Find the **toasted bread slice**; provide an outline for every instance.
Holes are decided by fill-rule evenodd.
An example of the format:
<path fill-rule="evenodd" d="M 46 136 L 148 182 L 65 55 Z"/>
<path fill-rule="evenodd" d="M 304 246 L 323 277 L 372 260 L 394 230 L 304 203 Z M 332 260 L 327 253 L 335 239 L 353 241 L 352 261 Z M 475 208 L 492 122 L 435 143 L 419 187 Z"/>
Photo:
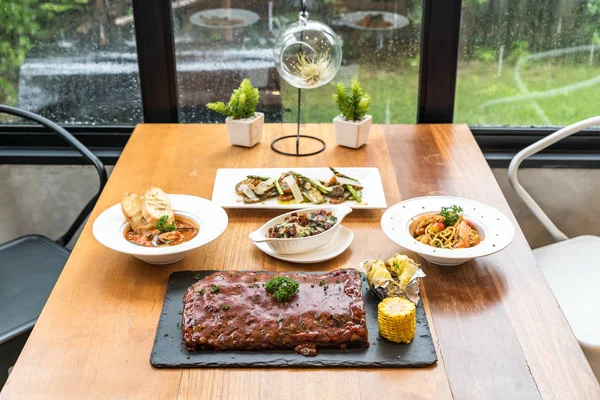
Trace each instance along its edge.
<path fill-rule="evenodd" d="M 161 188 L 152 187 L 145 192 L 142 203 L 142 214 L 149 224 L 156 226 L 158 220 L 165 215 L 168 216 L 168 223 L 171 224 L 175 221 L 174 213 L 170 205 L 170 201 L 166 193 Z"/>
<path fill-rule="evenodd" d="M 140 215 L 133 218 L 131 218 L 127 219 L 131 228 L 137 233 L 144 233 L 150 230 L 156 229 L 156 226 L 148 223 L 144 217 L 140 214 Z"/>
<path fill-rule="evenodd" d="M 132 218 L 138 215 L 141 215 L 142 209 L 142 198 L 136 194 L 127 192 L 124 193 L 121 201 L 121 205 L 123 213 L 126 218 Z"/>
<path fill-rule="evenodd" d="M 132 193 L 124 193 L 121 202 L 122 211 L 131 228 L 138 233 L 143 233 L 156 227 L 148 223 L 148 221 L 142 216 L 142 203 L 143 199 L 136 194 Z"/>

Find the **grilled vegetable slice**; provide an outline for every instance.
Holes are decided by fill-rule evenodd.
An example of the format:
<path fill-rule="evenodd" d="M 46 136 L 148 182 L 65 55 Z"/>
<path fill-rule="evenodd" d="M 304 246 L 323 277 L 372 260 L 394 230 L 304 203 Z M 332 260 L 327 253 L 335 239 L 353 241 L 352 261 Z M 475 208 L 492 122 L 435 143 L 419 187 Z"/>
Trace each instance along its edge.
<path fill-rule="evenodd" d="M 314 204 L 320 204 L 325 202 L 325 200 L 323 196 L 320 191 L 313 187 L 310 183 L 307 182 L 302 186 L 301 191 L 303 196 L 310 202 Z"/>
<path fill-rule="evenodd" d="M 241 187 L 247 187 L 251 189 L 251 190 L 255 188 L 256 184 L 258 184 L 260 181 L 253 179 L 247 178 L 237 183 L 235 187 L 236 193 L 241 196 L 245 194 L 241 189 Z"/>
<path fill-rule="evenodd" d="M 345 185 L 345 187 L 350 193 L 354 200 L 360 203 L 362 200 L 362 194 L 360 190 L 356 189 L 351 185 Z"/>
<path fill-rule="evenodd" d="M 349 179 L 353 181 L 359 182 L 358 180 L 343 174 L 338 171 L 334 168 L 333 167 L 329 167 L 329 168 L 333 173 L 335 175 L 338 177 Z"/>
<path fill-rule="evenodd" d="M 283 202 L 288 202 L 294 199 L 294 197 L 292 193 L 283 193 L 285 194 L 281 194 L 278 198 L 278 201 Z"/>
<path fill-rule="evenodd" d="M 343 196 L 337 197 L 333 197 L 330 199 L 330 203 L 333 204 L 338 204 L 342 203 L 347 200 L 351 197 L 351 195 L 349 191 L 345 190 L 342 195 Z"/>
<path fill-rule="evenodd" d="M 278 196 L 278 193 L 275 187 L 273 187 L 262 196 L 262 199 L 265 199 Z"/>
<path fill-rule="evenodd" d="M 270 178 L 267 177 L 264 177 L 256 175 L 248 175 L 247 178 L 249 179 L 262 181 L 266 181 Z"/>
<path fill-rule="evenodd" d="M 393 342 L 400 343 L 410 343 L 414 337 L 416 326 L 416 307 L 412 302 L 406 299 L 397 297 L 388 297 L 378 304 L 378 316 L 379 332 L 382 337 Z"/>
<path fill-rule="evenodd" d="M 238 190 L 244 195 L 243 197 L 244 203 L 255 203 L 260 201 L 260 198 L 257 197 L 251 188 L 247 185 L 243 183 L 238 186 Z"/>
<path fill-rule="evenodd" d="M 286 181 L 286 177 L 293 174 L 291 173 L 293 172 L 287 172 L 282 174 L 278 181 L 283 192 L 286 193 L 292 193 L 290 188 L 287 182 Z"/>
<path fill-rule="evenodd" d="M 274 183 L 276 189 L 279 194 L 279 195 L 283 195 L 284 193 L 278 180 L 275 180 Z"/>
<path fill-rule="evenodd" d="M 274 184 L 272 182 L 270 185 L 268 180 L 266 181 L 260 181 L 254 190 L 256 194 L 256 195 L 261 196 L 273 188 L 274 188 Z"/>
<path fill-rule="evenodd" d="M 297 178 L 299 178 L 309 183 L 314 187 L 320 191 L 322 193 L 327 195 L 329 192 L 328 188 L 327 188 L 317 181 L 311 179 L 298 173 L 294 172 L 291 173 Z"/>
<path fill-rule="evenodd" d="M 326 188 L 327 187 L 331 187 L 335 185 L 339 185 L 338 181 L 337 183 L 337 179 L 336 175 L 333 175 L 328 182 L 325 183 Z"/>

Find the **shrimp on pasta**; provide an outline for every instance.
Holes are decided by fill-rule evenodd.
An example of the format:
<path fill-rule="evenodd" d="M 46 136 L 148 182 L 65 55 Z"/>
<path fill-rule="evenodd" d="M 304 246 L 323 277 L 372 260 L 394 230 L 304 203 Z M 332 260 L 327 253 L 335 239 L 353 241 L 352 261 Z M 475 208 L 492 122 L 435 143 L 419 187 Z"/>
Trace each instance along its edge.
<path fill-rule="evenodd" d="M 442 207 L 441 211 L 437 213 L 429 213 L 421 215 L 412 222 L 409 227 L 410 234 L 420 242 L 434 247 L 451 249 L 462 248 L 467 248 L 475 246 L 481 242 L 481 237 L 474 224 L 470 221 L 464 218 L 462 208 L 458 206 L 454 205 L 450 207 Z"/>

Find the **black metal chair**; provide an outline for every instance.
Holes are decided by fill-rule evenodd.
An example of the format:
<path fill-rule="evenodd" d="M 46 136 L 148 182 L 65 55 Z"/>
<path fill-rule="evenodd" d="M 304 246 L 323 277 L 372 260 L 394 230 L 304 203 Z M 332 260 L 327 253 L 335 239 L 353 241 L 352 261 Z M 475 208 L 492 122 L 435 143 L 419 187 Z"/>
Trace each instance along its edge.
<path fill-rule="evenodd" d="M 8 368 L 13 365 L 21 351 L 70 254 L 64 246 L 68 244 L 93 208 L 107 181 L 107 172 L 102 162 L 87 148 L 70 133 L 58 125 L 47 119 L 27 111 L 0 104 L 0 113 L 9 114 L 39 123 L 59 135 L 75 149 L 96 168 L 99 178 L 99 191 L 86 205 L 64 235 L 55 240 L 39 235 L 27 235 L 0 245 L 0 389 L 8 377 Z"/>

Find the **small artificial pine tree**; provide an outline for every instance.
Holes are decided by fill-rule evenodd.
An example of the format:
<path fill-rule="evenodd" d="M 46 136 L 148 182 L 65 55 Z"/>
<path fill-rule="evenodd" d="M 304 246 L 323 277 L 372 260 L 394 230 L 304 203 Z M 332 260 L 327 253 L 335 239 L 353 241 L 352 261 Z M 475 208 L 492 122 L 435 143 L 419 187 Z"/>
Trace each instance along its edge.
<path fill-rule="evenodd" d="M 212 110 L 237 120 L 254 117 L 256 108 L 259 101 L 259 90 L 253 87 L 249 79 L 244 79 L 238 89 L 235 89 L 228 103 L 218 102 L 208 103 L 207 107 Z"/>
<path fill-rule="evenodd" d="M 360 121 L 367 113 L 370 103 L 370 97 L 368 94 L 364 93 L 360 84 L 356 79 L 352 79 L 351 84 L 351 91 L 350 96 L 347 92 L 345 86 L 341 83 L 337 84 L 336 93 L 332 96 L 346 120 L 351 121 Z"/>

